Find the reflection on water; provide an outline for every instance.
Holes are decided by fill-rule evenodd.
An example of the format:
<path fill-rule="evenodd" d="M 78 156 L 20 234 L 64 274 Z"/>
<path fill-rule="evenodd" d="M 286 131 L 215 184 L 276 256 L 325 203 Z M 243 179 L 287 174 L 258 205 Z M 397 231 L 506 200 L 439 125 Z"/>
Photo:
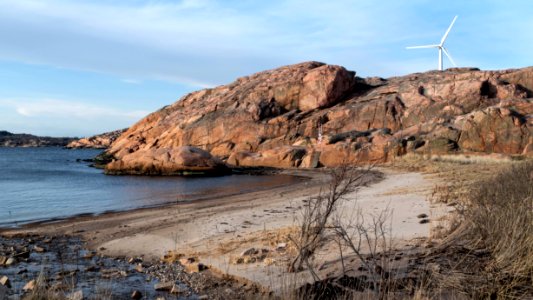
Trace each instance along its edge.
<path fill-rule="evenodd" d="M 59 148 L 0 148 L 0 226 L 14 226 L 33 221 L 65 217 L 85 213 L 101 213 L 106 211 L 121 210 L 160 205 L 172 202 L 218 195 L 234 194 L 293 183 L 299 179 L 295 177 L 284 175 L 263 176 L 239 175 L 206 178 L 194 177 L 105 176 L 101 170 L 88 167 L 86 163 L 79 162 L 78 159 L 88 159 L 97 155 L 99 150 L 86 149 L 80 150 L 70 150 Z"/>

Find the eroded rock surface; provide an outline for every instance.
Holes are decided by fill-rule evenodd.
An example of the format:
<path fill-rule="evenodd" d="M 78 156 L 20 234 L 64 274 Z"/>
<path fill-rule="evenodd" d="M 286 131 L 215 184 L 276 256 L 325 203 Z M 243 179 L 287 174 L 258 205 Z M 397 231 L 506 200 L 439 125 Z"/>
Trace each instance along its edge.
<path fill-rule="evenodd" d="M 498 71 L 481 71 L 476 69 L 456 68 L 441 72 L 435 71 L 385 79 L 376 77 L 363 79 L 342 67 L 315 62 L 306 62 L 263 72 L 241 78 L 230 84 L 188 94 L 175 103 L 149 115 L 121 135 L 107 151 L 115 160 L 107 166 L 108 170 L 120 171 L 151 172 L 155 169 L 169 174 L 180 165 L 173 162 L 174 152 L 184 146 L 201 148 L 231 165 L 244 166 L 266 166 L 286 168 L 302 167 L 335 166 L 345 162 L 357 163 L 382 162 L 410 152 L 430 153 L 485 152 L 533 155 L 533 133 L 532 68 Z"/>
<path fill-rule="evenodd" d="M 117 130 L 89 137 L 83 138 L 71 142 L 65 147 L 68 148 L 75 149 L 84 148 L 105 149 L 109 147 L 119 136 L 128 129 L 120 129 L 122 130 Z"/>

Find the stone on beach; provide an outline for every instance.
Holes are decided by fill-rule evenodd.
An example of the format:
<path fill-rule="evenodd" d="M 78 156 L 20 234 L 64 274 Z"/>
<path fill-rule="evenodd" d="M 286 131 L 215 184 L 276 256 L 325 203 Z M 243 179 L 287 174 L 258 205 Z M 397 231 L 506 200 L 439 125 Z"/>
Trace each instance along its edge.
<path fill-rule="evenodd" d="M 4 286 L 8 288 L 11 288 L 11 284 L 9 278 L 6 276 L 2 276 L 0 279 L 0 285 Z"/>
<path fill-rule="evenodd" d="M 31 280 L 25 284 L 23 288 L 23 291 L 27 292 L 30 291 L 34 290 L 36 287 L 36 280 Z"/>
<path fill-rule="evenodd" d="M 172 282 L 161 282 L 154 285 L 154 289 L 157 291 L 170 291 L 174 285 L 176 283 Z"/>
<path fill-rule="evenodd" d="M 10 257 L 5 261 L 4 265 L 7 266 L 11 266 L 17 263 L 17 262 L 16 258 L 12 257 Z"/>

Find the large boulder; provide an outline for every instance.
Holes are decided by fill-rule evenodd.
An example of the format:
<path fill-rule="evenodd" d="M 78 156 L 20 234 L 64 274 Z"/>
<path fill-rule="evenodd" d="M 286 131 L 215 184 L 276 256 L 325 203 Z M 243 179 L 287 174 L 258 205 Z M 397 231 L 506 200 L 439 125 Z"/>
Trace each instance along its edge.
<path fill-rule="evenodd" d="M 410 152 L 428 153 L 493 152 L 508 154 L 530 154 L 532 150 L 532 127 L 533 106 L 531 96 L 531 76 L 533 69 L 495 71 L 461 68 L 412 74 L 388 79 L 376 78 L 361 79 L 342 67 L 315 62 L 307 62 L 262 72 L 240 78 L 233 83 L 188 94 L 178 101 L 151 114 L 122 134 L 107 151 L 107 156 L 115 159 L 107 167 L 108 172 L 172 174 L 188 168 L 217 168 L 222 165 L 218 159 L 237 166 L 262 166 L 288 168 L 326 167 L 349 163 L 379 163 Z M 204 156 L 206 162 L 188 166 L 176 161 L 175 151 L 184 146 L 193 146 L 211 153 L 215 158 Z"/>
<path fill-rule="evenodd" d="M 181 146 L 172 148 L 155 148 L 155 147 L 139 150 L 121 159 L 110 162 L 106 167 L 106 174 L 139 174 L 162 175 L 206 174 L 218 174 L 227 171 L 226 165 L 220 160 L 214 157 L 208 152 L 198 148 L 187 146 Z"/>

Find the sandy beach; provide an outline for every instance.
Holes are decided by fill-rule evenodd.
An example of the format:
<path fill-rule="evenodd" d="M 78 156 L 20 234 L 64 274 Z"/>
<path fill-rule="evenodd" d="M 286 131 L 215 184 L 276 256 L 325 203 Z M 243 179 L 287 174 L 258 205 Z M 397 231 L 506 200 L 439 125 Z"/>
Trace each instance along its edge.
<path fill-rule="evenodd" d="M 251 247 L 272 249 L 279 240 L 271 240 L 272 234 L 285 232 L 299 223 L 302 207 L 308 198 L 317 194 L 327 185 L 329 178 L 325 171 L 282 171 L 286 174 L 307 177 L 302 182 L 269 190 L 152 208 L 110 213 L 97 216 L 83 216 L 55 222 L 29 225 L 21 228 L 3 230 L 3 236 L 22 234 L 55 235 L 70 235 L 81 236 L 87 243 L 88 248 L 106 256 L 117 257 L 142 257 L 146 260 L 156 261 L 169 251 L 188 257 L 197 257 L 200 261 L 219 273 L 231 275 L 258 283 L 267 290 L 280 291 L 286 281 L 286 266 L 283 257 L 273 258 L 268 264 L 264 262 L 241 264 L 231 263 L 241 252 Z M 447 212 L 447 208 L 429 204 L 428 197 L 437 180 L 417 172 L 407 172 L 384 168 L 379 168 L 379 175 L 373 174 L 366 185 L 348 196 L 339 210 L 344 212 L 343 218 L 350 218 L 358 208 L 367 216 L 387 209 L 391 212 L 390 221 L 392 230 L 391 237 L 397 250 L 429 237 L 432 224 Z M 330 273 L 335 272 L 338 253 L 329 251 L 320 257 L 325 266 L 330 261 L 331 269 L 323 268 Z M 292 275 L 291 282 L 304 282 L 309 280 L 307 272 Z M 429 216 L 429 222 L 421 224 L 418 217 L 421 213 Z"/>

